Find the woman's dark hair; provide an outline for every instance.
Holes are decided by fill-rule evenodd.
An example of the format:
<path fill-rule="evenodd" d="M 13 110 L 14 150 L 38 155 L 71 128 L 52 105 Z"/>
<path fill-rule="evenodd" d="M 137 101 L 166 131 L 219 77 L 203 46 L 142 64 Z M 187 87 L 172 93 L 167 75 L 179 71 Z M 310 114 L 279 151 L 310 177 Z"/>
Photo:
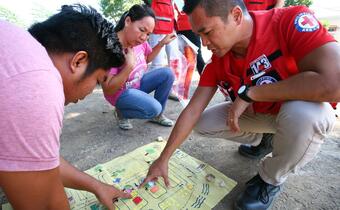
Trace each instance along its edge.
<path fill-rule="evenodd" d="M 148 5 L 144 4 L 143 5 L 135 4 L 127 11 L 122 15 L 115 28 L 115 32 L 117 32 L 121 30 L 125 27 L 125 21 L 126 17 L 130 17 L 130 18 L 132 22 L 140 20 L 145 17 L 151 17 L 155 19 L 155 15 L 153 11 Z"/>
<path fill-rule="evenodd" d="M 42 22 L 32 25 L 28 30 L 33 37 L 45 47 L 48 52 L 59 53 L 85 51 L 88 53 L 89 59 L 89 63 L 85 73 L 84 77 L 91 75 L 96 69 L 101 68 L 107 70 L 113 67 L 121 66 L 126 61 L 123 53 L 122 46 L 114 30 L 114 25 L 99 14 L 95 9 L 78 4 L 74 5 L 65 5 L 61 7 L 61 11 Z"/>

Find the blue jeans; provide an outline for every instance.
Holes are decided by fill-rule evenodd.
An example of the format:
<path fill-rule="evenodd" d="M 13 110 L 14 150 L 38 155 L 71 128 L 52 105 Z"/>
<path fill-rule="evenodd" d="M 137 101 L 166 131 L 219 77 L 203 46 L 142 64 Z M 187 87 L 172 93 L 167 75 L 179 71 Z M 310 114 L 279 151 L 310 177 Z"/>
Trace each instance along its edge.
<path fill-rule="evenodd" d="M 155 117 L 161 114 L 164 110 L 166 105 L 167 99 L 171 90 L 174 80 L 174 76 L 172 70 L 167 67 L 163 67 L 145 73 L 141 80 L 141 84 L 140 89 L 128 89 L 124 91 L 118 99 L 115 106 L 119 111 L 122 117 L 131 119 L 135 118 L 140 119 L 150 119 Z M 155 90 L 154 97 L 148 94 Z"/>

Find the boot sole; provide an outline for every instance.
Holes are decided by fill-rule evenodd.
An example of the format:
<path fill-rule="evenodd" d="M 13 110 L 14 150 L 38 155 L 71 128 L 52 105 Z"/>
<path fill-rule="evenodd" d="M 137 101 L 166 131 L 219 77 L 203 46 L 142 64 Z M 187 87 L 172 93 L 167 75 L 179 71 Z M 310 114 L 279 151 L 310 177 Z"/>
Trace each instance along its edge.
<path fill-rule="evenodd" d="M 242 208 L 238 206 L 236 202 L 234 202 L 233 209 L 236 210 L 248 210 L 246 209 L 242 209 Z M 274 201 L 269 205 L 270 206 L 266 209 L 262 209 L 265 210 L 270 210 L 272 208 Z"/>

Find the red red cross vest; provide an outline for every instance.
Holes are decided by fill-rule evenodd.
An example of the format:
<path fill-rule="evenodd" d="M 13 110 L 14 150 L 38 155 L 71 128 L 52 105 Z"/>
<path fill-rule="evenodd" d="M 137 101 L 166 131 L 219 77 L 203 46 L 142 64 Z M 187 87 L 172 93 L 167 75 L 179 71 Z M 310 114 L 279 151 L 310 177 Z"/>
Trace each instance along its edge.
<path fill-rule="evenodd" d="M 232 100 L 234 99 L 238 89 L 243 83 L 252 86 L 274 83 L 287 78 L 298 73 L 298 69 L 296 61 L 289 52 L 285 43 L 281 43 L 281 45 L 276 31 L 280 16 L 275 14 L 274 10 L 271 12 L 258 12 L 257 14 L 263 13 L 261 15 L 257 15 L 251 12 L 250 13 L 254 21 L 255 26 L 246 57 L 242 62 L 237 62 L 237 59 L 231 53 L 227 53 L 223 59 L 219 59 L 219 65 L 223 65 L 227 75 L 220 75 L 220 78 L 224 76 L 224 81 L 219 86 L 222 92 L 227 91 Z M 282 102 L 253 102 L 254 112 L 276 114 L 279 110 Z"/>
<path fill-rule="evenodd" d="M 242 84 L 247 84 L 251 86 L 259 85 L 267 83 L 273 83 L 281 80 L 298 73 L 298 69 L 294 58 L 288 54 L 286 49 L 279 45 L 279 39 L 273 34 L 275 22 L 272 18 L 268 18 L 267 16 L 272 16 L 273 12 L 269 12 L 264 15 L 256 16 L 252 15 L 255 24 L 252 39 L 248 48 L 248 52 L 242 66 L 238 65 L 235 58 L 233 58 L 232 53 L 228 53 L 223 60 L 225 68 L 227 70 L 227 74 L 225 78 L 226 84 L 219 84 L 225 87 L 224 88 L 229 90 L 229 95 L 233 100 L 237 91 Z M 277 102 L 274 103 L 270 102 L 254 102 L 253 105 L 254 111 L 260 113 L 270 113 L 275 114 L 279 111 L 281 103 Z M 241 72 L 239 68 L 242 68 Z"/>
<path fill-rule="evenodd" d="M 174 30 L 174 10 L 172 5 L 171 0 L 152 0 L 151 7 L 155 13 L 156 17 L 156 24 L 153 33 L 156 34 L 169 34 L 173 32 Z"/>

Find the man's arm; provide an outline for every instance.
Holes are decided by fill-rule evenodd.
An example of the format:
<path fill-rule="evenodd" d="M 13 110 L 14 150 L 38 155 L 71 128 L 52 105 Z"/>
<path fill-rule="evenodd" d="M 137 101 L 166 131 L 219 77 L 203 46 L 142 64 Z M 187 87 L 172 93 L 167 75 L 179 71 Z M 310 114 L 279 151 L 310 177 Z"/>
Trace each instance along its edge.
<path fill-rule="evenodd" d="M 215 87 L 198 87 L 196 90 L 187 107 L 183 110 L 178 119 L 173 130 L 172 131 L 165 147 L 159 158 L 152 164 L 150 168 L 147 176 L 141 186 L 144 186 L 144 184 L 161 176 L 165 182 L 166 186 L 169 186 L 168 171 L 168 162 L 171 156 L 176 149 L 183 143 L 190 133 L 204 110 L 208 104 L 215 93 L 217 88 Z"/>
<path fill-rule="evenodd" d="M 270 102 L 296 100 L 300 100 L 320 102 L 336 102 L 340 101 L 340 47 L 338 43 L 330 42 L 314 50 L 308 54 L 297 64 L 300 71 L 298 74 L 276 83 L 249 87 L 248 96 L 255 101 L 265 101 Z M 249 105 L 247 102 L 237 97 L 232 106 L 230 107 L 227 120 L 228 124 L 233 131 L 240 131 L 238 120 L 241 114 L 246 110 Z"/>
<path fill-rule="evenodd" d="M 115 188 L 111 185 L 105 184 L 83 172 L 80 171 L 67 162 L 62 158 L 60 158 L 60 171 L 61 179 L 65 187 L 81 190 L 84 190 L 95 194 L 99 201 L 111 210 L 114 209 L 113 205 L 113 201 L 121 197 L 124 198 L 131 198 L 131 195 L 123 192 Z"/>
<path fill-rule="evenodd" d="M 9 201 L 14 209 L 21 209 L 58 210 L 62 209 L 65 210 L 70 209 L 68 201 L 63 186 L 75 189 L 88 191 L 94 193 L 101 203 L 105 205 L 110 210 L 114 209 L 113 201 L 119 198 L 131 198 L 131 195 L 124 193 L 110 185 L 103 183 L 73 167 L 62 158 L 60 158 L 60 166 L 54 169 L 42 171 L 16 172 L 0 172 L 0 185 L 3 189 Z"/>
<path fill-rule="evenodd" d="M 99 183 L 99 181 L 90 176 L 85 173 L 80 171 L 76 168 L 74 167 L 61 157 L 60 160 L 60 175 L 63 185 L 66 187 L 74 189 L 83 190 L 90 192 L 95 192 L 96 187 Z"/>
<path fill-rule="evenodd" d="M 340 47 L 338 43 L 330 42 L 314 50 L 305 56 L 298 64 L 298 66 L 300 73 L 284 80 L 279 82 L 266 85 L 256 86 L 251 87 L 248 93 L 249 97 L 256 101 L 276 101 L 299 100 L 322 102 L 335 102 L 340 101 Z"/>
<path fill-rule="evenodd" d="M 9 201 L 14 209 L 32 209 L 51 210 L 70 209 L 63 185 L 60 179 L 59 167 L 50 170 L 40 171 L 16 172 L 0 172 L 0 185 L 4 191 Z"/>

